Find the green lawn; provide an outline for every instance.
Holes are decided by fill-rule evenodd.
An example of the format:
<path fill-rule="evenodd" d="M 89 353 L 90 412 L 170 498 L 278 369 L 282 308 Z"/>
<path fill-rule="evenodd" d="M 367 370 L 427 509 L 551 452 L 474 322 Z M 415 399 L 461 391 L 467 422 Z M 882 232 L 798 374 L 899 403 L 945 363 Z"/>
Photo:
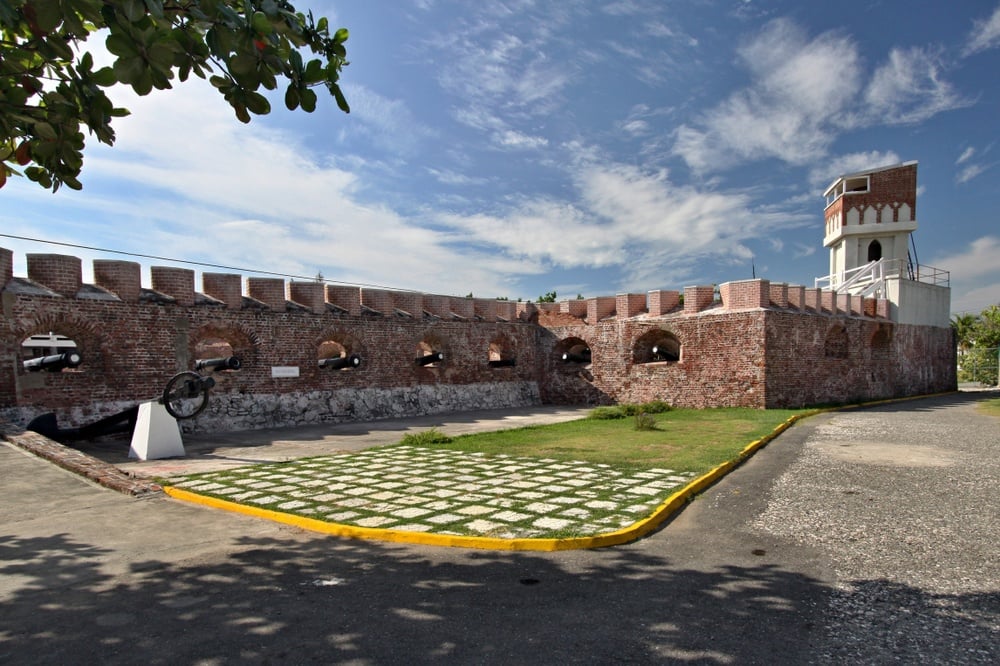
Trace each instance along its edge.
<path fill-rule="evenodd" d="M 978 408 L 981 411 L 987 414 L 1000 417 L 1000 399 L 993 399 L 985 401 L 979 403 Z"/>
<path fill-rule="evenodd" d="M 458 436 L 447 442 L 429 444 L 433 447 L 471 452 L 606 463 L 620 469 L 668 468 L 676 471 L 702 473 L 737 456 L 746 445 L 768 434 L 793 415 L 805 413 L 810 410 L 761 410 L 737 408 L 679 409 L 655 415 L 657 430 L 636 430 L 634 417 L 618 419 L 586 419 L 556 424 Z"/>

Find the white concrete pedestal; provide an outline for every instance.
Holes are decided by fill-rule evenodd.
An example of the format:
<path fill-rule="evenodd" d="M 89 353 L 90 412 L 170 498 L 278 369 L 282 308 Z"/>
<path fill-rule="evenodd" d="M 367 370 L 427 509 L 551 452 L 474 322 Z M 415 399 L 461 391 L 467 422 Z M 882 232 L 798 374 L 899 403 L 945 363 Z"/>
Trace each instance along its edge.
<path fill-rule="evenodd" d="M 129 457 L 146 460 L 185 456 L 186 452 L 181 439 L 179 425 L 160 403 L 151 401 L 139 404 L 137 419 L 130 446 Z"/>

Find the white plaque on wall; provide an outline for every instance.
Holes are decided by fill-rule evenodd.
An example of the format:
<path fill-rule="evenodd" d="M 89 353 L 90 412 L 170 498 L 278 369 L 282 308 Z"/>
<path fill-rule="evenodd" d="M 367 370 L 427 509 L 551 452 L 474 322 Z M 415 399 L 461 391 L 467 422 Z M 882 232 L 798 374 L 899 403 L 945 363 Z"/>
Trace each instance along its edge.
<path fill-rule="evenodd" d="M 271 374 L 272 378 L 294 378 L 299 377 L 299 366 L 271 366 Z"/>

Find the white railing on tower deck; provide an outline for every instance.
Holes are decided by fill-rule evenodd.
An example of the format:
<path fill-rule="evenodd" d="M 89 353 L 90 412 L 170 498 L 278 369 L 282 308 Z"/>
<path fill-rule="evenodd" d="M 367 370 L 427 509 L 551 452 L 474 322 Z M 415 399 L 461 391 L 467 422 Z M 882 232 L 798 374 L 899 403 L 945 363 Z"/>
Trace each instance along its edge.
<path fill-rule="evenodd" d="M 842 273 L 830 275 L 815 279 L 815 287 L 840 293 L 849 293 L 862 296 L 870 296 L 881 292 L 885 281 L 891 279 L 907 279 L 912 281 L 945 286 L 950 286 L 950 272 L 932 267 L 909 263 L 900 259 L 880 259 Z"/>

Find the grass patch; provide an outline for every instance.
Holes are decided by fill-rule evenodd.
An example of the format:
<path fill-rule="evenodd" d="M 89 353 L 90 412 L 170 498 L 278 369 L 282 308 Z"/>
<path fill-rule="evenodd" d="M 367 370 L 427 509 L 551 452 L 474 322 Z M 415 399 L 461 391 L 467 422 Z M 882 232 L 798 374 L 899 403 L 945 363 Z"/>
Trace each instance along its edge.
<path fill-rule="evenodd" d="M 747 444 L 768 434 L 790 417 L 810 410 L 762 410 L 739 408 L 677 409 L 649 416 L 655 420 L 653 431 L 636 429 L 632 418 L 602 416 L 556 424 L 458 436 L 434 447 L 468 452 L 585 461 L 612 465 L 619 469 L 667 468 L 682 472 L 703 473 L 721 463 L 734 458 Z"/>
<path fill-rule="evenodd" d="M 988 415 L 1000 417 L 1000 399 L 993 399 L 980 402 L 977 406 L 978 410 Z"/>

